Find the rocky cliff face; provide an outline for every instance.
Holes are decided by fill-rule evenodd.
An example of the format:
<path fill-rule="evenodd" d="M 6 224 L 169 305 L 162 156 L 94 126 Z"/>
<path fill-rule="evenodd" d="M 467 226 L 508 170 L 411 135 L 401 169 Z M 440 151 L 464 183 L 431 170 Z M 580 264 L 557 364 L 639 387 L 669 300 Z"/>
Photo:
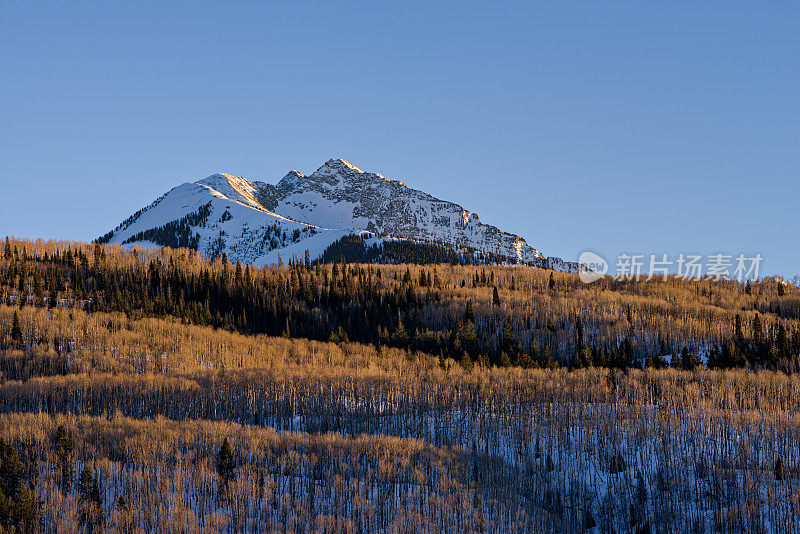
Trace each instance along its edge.
<path fill-rule="evenodd" d="M 452 202 L 441 200 L 421 191 L 407 187 L 403 182 L 388 179 L 377 173 L 365 172 L 342 159 L 331 159 L 309 176 L 305 176 L 295 171 L 289 173 L 275 185 L 256 183 L 260 190 L 258 197 L 263 206 L 292 219 L 328 228 L 359 228 L 370 232 L 408 239 L 446 243 L 494 253 L 528 262 L 544 259 L 543 255 L 518 236 L 481 222 L 477 215 Z"/>
<path fill-rule="evenodd" d="M 522 262 L 563 270 L 574 270 L 576 265 L 554 258 L 546 258 L 519 236 L 481 222 L 478 216 L 455 203 L 439 199 L 376 173 L 365 172 L 342 159 L 331 159 L 309 176 L 292 170 L 274 185 L 221 173 L 178 186 L 129 218 L 100 240 L 110 242 L 159 246 L 189 246 L 209 255 L 226 254 L 231 259 L 260 265 L 277 262 L 279 253 L 285 260 L 295 255 L 302 258 L 307 250 L 312 259 L 320 256 L 331 243 L 350 233 L 369 233 L 374 243 L 384 238 L 439 243 L 516 259 Z"/>

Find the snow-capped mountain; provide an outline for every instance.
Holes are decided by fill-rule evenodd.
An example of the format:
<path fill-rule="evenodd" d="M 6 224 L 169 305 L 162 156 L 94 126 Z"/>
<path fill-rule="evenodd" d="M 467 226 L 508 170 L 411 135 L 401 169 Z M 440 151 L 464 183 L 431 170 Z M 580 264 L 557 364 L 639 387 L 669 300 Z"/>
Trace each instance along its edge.
<path fill-rule="evenodd" d="M 365 172 L 342 159 L 331 159 L 309 176 L 292 170 L 274 185 L 225 174 L 215 174 L 199 181 L 178 186 L 129 218 L 99 240 L 105 242 L 151 246 L 187 246 L 212 256 L 226 254 L 231 260 L 262 265 L 277 262 L 279 253 L 285 260 L 294 256 L 302 258 L 307 250 L 312 259 L 321 256 L 326 248 L 345 235 L 360 233 L 369 241 L 376 242 L 392 239 L 428 242 L 450 245 L 461 250 L 474 250 L 527 263 L 564 270 L 574 270 L 572 265 L 557 258 L 546 258 L 519 236 L 481 222 L 477 215 L 452 202 L 442 200 L 376 173 Z"/>
<path fill-rule="evenodd" d="M 364 172 L 346 161 L 332 158 L 308 177 L 292 170 L 276 185 L 256 183 L 260 190 L 258 198 L 262 206 L 295 220 L 329 228 L 360 228 L 376 234 L 383 234 L 408 239 L 445 242 L 461 247 L 469 247 L 527 261 L 543 259 L 543 255 L 518 236 L 481 222 L 477 215 L 454 203 L 438 199 L 424 192 L 407 187 L 403 182 L 388 179 L 377 173 Z"/>

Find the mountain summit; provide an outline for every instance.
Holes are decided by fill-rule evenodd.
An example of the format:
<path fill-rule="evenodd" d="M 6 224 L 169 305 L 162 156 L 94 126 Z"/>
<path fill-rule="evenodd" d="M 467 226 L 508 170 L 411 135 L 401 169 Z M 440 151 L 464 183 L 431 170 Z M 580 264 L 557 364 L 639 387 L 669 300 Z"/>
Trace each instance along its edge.
<path fill-rule="evenodd" d="M 278 262 L 279 254 L 285 258 L 304 256 L 306 249 L 312 258 L 320 257 L 331 244 L 349 234 L 359 234 L 373 244 L 393 240 L 431 243 L 513 261 L 572 270 L 569 265 L 556 258 L 547 259 L 521 237 L 483 223 L 477 215 L 452 202 L 442 200 L 376 173 L 366 172 L 342 159 L 330 159 L 308 176 L 293 169 L 274 184 L 218 173 L 198 181 L 182 184 L 131 216 L 99 241 L 150 246 L 187 246 L 212 256 L 224 253 L 232 260 L 261 265 Z"/>

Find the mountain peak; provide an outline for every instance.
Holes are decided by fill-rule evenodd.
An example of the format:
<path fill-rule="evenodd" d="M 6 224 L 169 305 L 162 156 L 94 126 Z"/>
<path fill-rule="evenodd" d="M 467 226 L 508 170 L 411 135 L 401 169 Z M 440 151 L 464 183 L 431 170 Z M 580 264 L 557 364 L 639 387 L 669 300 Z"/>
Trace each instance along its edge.
<path fill-rule="evenodd" d="M 230 199 L 244 203 L 257 208 L 262 208 L 255 197 L 257 189 L 252 182 L 244 178 L 225 173 L 217 173 L 198 181 L 197 184 L 204 186 Z"/>
<path fill-rule="evenodd" d="M 196 182 L 202 185 L 211 185 L 229 181 L 234 180 L 244 180 L 244 178 L 239 178 L 227 173 L 219 172 L 211 175 Z"/>
<path fill-rule="evenodd" d="M 314 174 L 334 174 L 343 171 L 354 171 L 358 173 L 363 173 L 365 172 L 344 159 L 338 158 L 336 159 L 332 158 L 323 164 Z"/>
<path fill-rule="evenodd" d="M 172 246 L 190 246 L 210 255 L 218 255 L 225 250 L 229 257 L 261 264 L 268 263 L 278 250 L 286 257 L 289 250 L 300 253 L 307 247 L 319 254 L 340 236 L 369 231 L 379 239 L 395 239 L 445 244 L 465 251 L 476 251 L 545 266 L 545 257 L 519 236 L 481 222 L 477 215 L 452 202 L 440 199 L 374 172 L 365 172 L 342 158 L 331 158 L 309 176 L 292 169 L 275 184 L 251 180 L 225 173 L 217 173 L 196 182 L 175 188 L 113 231 L 108 239 L 118 243 L 149 242 Z M 165 223 L 192 223 L 189 234 L 166 240 L 163 235 Z"/>
<path fill-rule="evenodd" d="M 313 181 L 334 185 L 340 182 L 341 178 L 366 174 L 362 170 L 345 160 L 331 158 L 309 176 Z"/>
<path fill-rule="evenodd" d="M 298 184 L 302 182 L 306 177 L 306 176 L 296 170 L 291 170 L 278 182 L 277 186 L 280 190 L 290 191 L 296 188 Z"/>

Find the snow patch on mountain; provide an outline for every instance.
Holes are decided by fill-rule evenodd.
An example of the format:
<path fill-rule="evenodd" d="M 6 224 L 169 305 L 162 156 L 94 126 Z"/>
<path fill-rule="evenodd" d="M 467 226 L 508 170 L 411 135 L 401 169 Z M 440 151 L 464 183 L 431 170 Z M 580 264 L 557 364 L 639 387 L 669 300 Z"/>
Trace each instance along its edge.
<path fill-rule="evenodd" d="M 311 239 L 309 246 L 315 249 L 323 242 L 333 243 L 349 231 L 330 230 L 294 221 L 266 210 L 255 201 L 253 195 L 257 189 L 250 182 L 243 179 L 234 180 L 228 175 L 217 174 L 194 183 L 186 183 L 172 189 L 160 199 L 139 214 L 133 223 L 112 232 L 106 241 L 131 246 L 159 246 L 170 245 L 176 234 L 184 233 L 192 239 L 196 249 L 208 256 L 220 256 L 224 253 L 232 261 L 262 265 L 261 259 L 274 250 L 290 247 L 304 251 L 300 244 Z"/>
<path fill-rule="evenodd" d="M 309 176 L 293 170 L 273 184 L 220 173 L 176 187 L 105 235 L 100 240 L 130 245 L 175 243 L 178 237 L 211 257 L 225 253 L 230 260 L 263 265 L 277 262 L 279 254 L 285 261 L 295 256 L 302 259 L 307 249 L 312 259 L 320 257 L 326 248 L 345 235 L 358 232 L 372 240 L 398 239 L 450 245 L 462 249 L 480 251 L 544 267 L 577 271 L 577 265 L 555 258 L 546 258 L 521 237 L 481 222 L 478 215 L 452 202 L 442 200 L 377 173 L 367 172 L 342 159 L 330 159 Z"/>
<path fill-rule="evenodd" d="M 237 201 L 258 209 L 263 209 L 262 205 L 255 199 L 259 189 L 251 182 L 241 177 L 238 177 L 223 173 L 217 173 L 197 182 L 196 183 L 207 187 L 217 193 L 229 199 Z"/>
<path fill-rule="evenodd" d="M 525 242 L 522 238 L 481 222 L 477 215 L 452 202 L 441 200 L 424 192 L 407 187 L 402 181 L 389 179 L 378 173 L 369 173 L 342 159 L 331 159 L 309 176 L 284 177 L 277 186 L 263 187 L 261 194 L 267 202 L 270 209 L 296 220 L 329 228 L 359 228 L 375 233 L 415 240 L 447 243 L 461 247 L 478 249 L 528 262 L 545 259 L 543 255 Z"/>

